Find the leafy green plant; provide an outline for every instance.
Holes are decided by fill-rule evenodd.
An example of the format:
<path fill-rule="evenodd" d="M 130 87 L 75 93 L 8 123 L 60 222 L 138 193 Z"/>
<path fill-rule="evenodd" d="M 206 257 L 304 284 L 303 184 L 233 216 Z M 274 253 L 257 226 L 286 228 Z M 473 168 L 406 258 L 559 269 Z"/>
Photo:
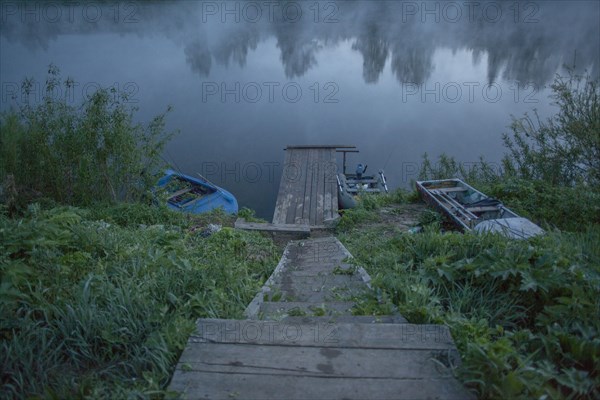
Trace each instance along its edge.
<path fill-rule="evenodd" d="M 298 307 L 297 307 L 289 310 L 287 313 L 289 316 L 294 317 L 306 316 L 306 312 L 300 308 Z"/>
<path fill-rule="evenodd" d="M 133 114 L 135 110 L 127 107 L 126 97 L 120 97 L 113 91 L 101 89 L 92 94 L 82 104 L 70 105 L 66 97 L 60 98 L 53 97 L 54 89 L 63 85 L 67 94 L 74 83 L 70 78 L 62 82 L 59 69 L 51 64 L 41 104 L 24 103 L 18 112 L 12 111 L 0 116 L 0 183 L 12 178 L 19 203 L 23 206 L 33 199 L 48 197 L 60 202 L 75 205 L 85 205 L 100 201 L 127 201 L 143 199 L 149 187 L 155 183 L 154 174 L 163 166 L 160 157 L 161 149 L 172 135 L 164 130 L 166 112 L 157 116 L 146 127 L 133 122 Z M 25 80 L 22 86 L 27 98 L 32 90 L 32 80 Z"/>
<path fill-rule="evenodd" d="M 431 162 L 427 153 L 425 153 L 422 158 L 423 159 L 419 173 L 418 180 L 429 180 L 455 178 L 463 179 L 468 182 L 474 182 L 487 184 L 499 181 L 499 172 L 497 168 L 480 157 L 479 161 L 475 163 L 471 162 L 467 164 L 459 162 L 453 157 L 443 153 L 439 157 L 435 164 Z"/>
<path fill-rule="evenodd" d="M 449 326 L 463 359 L 459 375 L 464 382 L 476 389 L 482 398 L 528 398 L 546 395 L 550 398 L 587 398 L 597 396 L 600 385 L 598 342 L 597 333 L 600 329 L 599 319 L 591 317 L 600 314 L 600 251 L 595 243 L 600 242 L 600 225 L 588 224 L 583 232 L 573 233 L 554 231 L 527 241 L 513 241 L 497 235 L 481 235 L 439 232 L 435 227 L 428 227 L 419 235 L 397 233 L 392 237 L 379 235 L 377 229 L 355 226 L 340 233 L 339 237 L 371 276 L 374 293 L 357 300 L 359 314 L 373 313 L 387 304 L 394 307 L 412 323 L 441 323 Z"/>
<path fill-rule="evenodd" d="M 238 217 L 243 218 L 247 221 L 250 222 L 266 222 L 266 221 L 262 219 L 255 216 L 255 211 L 250 209 L 246 207 L 242 207 L 239 211 L 238 213 Z"/>
<path fill-rule="evenodd" d="M 523 118 L 513 118 L 511 126 L 512 133 L 503 135 L 504 142 L 509 151 L 504 160 L 504 165 L 508 174 L 512 174 L 525 179 L 542 180 L 554 185 L 571 186 L 577 183 L 584 183 L 591 187 L 600 185 L 600 90 L 599 81 L 587 76 L 577 75 L 570 68 L 566 77 L 558 75 L 551 86 L 552 90 L 551 98 L 559 111 L 552 117 L 543 122 L 535 110 L 533 117 L 526 114 Z"/>
<path fill-rule="evenodd" d="M 442 215 L 437 212 L 433 210 L 428 209 L 420 213 L 419 218 L 419 225 L 423 226 L 431 224 L 441 224 L 442 220 Z"/>

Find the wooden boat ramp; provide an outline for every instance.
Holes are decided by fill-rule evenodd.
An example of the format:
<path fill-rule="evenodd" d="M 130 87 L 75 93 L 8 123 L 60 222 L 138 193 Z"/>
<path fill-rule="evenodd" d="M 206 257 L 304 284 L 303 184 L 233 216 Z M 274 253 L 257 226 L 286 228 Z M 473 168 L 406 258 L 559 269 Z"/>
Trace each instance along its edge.
<path fill-rule="evenodd" d="M 356 316 L 356 301 L 370 291 L 370 277 L 365 270 L 352 264 L 352 256 L 339 240 L 332 236 L 314 237 L 310 228 L 322 226 L 337 213 L 337 197 L 335 183 L 327 181 L 328 163 L 335 161 L 335 147 L 287 147 L 286 162 L 298 168 L 294 175 L 283 175 L 272 226 L 287 229 L 296 226 L 310 227 L 306 239 L 288 241 L 279 263 L 271 276 L 247 307 L 243 320 L 219 319 L 200 319 L 178 363 L 168 390 L 182 399 L 467 399 L 475 398 L 453 377 L 452 368 L 461 361 L 447 326 L 411 324 L 393 310 L 386 316 Z M 319 165 L 311 168 L 312 160 Z"/>

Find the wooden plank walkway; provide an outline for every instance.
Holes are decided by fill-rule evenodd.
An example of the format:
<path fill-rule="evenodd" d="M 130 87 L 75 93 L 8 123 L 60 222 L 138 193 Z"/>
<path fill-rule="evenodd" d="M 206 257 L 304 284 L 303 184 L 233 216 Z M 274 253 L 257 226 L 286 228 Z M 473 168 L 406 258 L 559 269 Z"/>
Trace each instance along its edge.
<path fill-rule="evenodd" d="M 377 317 L 351 315 L 355 297 L 369 290 L 370 280 L 367 272 L 346 262 L 350 254 L 334 236 L 289 242 L 273 274 L 246 309 L 247 320 L 200 319 L 178 363 L 169 388 L 185 399 L 464 399 L 475 398 L 453 378 L 450 367 L 459 363 L 459 356 L 447 327 L 438 325 L 411 325 L 400 315 Z"/>
<path fill-rule="evenodd" d="M 370 289 L 370 277 L 363 268 L 357 268 L 347 263 L 345 259 L 353 257 L 335 236 L 289 242 L 278 265 L 269 279 L 247 307 L 244 315 L 250 319 L 278 320 L 290 316 L 352 316 L 353 298 L 363 295 L 365 291 Z"/>
<path fill-rule="evenodd" d="M 326 222 L 338 218 L 337 180 L 336 148 L 349 146 L 287 146 L 286 151 L 283 171 L 273 217 L 273 224 L 300 224 L 314 226 L 324 226 Z"/>

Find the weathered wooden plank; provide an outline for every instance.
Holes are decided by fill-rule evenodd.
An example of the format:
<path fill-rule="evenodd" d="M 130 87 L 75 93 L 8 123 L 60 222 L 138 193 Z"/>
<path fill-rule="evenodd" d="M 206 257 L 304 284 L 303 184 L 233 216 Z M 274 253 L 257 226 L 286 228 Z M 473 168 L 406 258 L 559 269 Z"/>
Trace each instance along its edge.
<path fill-rule="evenodd" d="M 337 286 L 356 283 L 364 283 L 358 274 L 347 275 L 333 274 L 330 273 L 317 275 L 311 274 L 305 274 L 300 271 L 293 271 L 285 270 L 275 281 L 276 284 L 287 284 L 310 285 L 314 286 L 333 285 Z"/>
<path fill-rule="evenodd" d="M 281 300 L 290 301 L 315 302 L 325 302 L 349 300 L 354 296 L 359 295 L 370 289 L 359 276 L 325 274 L 327 275 L 292 275 L 288 271 L 284 271 L 279 278 L 275 281 L 276 291 L 282 295 Z"/>
<path fill-rule="evenodd" d="M 342 347 L 361 348 L 432 350 L 456 350 L 451 335 L 447 327 L 442 325 L 390 324 L 365 324 L 337 323 L 322 328 L 333 330 L 326 340 L 315 342 L 314 337 L 314 325 L 290 323 L 283 321 L 198 319 L 196 332 L 190 336 L 188 347 L 198 343 L 208 342 L 229 343 L 252 343 L 257 345 Z M 300 307 L 308 303 L 263 303 L 263 305 L 272 304 L 276 309 L 281 305 L 289 309 L 295 306 Z M 345 307 L 353 303 L 340 303 Z M 321 305 L 315 304 L 316 308 Z"/>
<path fill-rule="evenodd" d="M 355 400 L 373 399 L 384 400 L 391 399 L 395 400 L 410 399 L 414 400 L 425 399 L 450 399 L 463 400 L 474 399 L 473 395 L 468 392 L 454 379 L 422 379 L 356 378 L 341 378 L 333 379 L 325 377 L 290 376 L 282 375 L 275 378 L 271 375 L 257 374 L 227 374 L 216 372 L 188 372 L 176 371 L 169 389 L 181 392 L 181 399 L 282 399 L 293 400 L 304 399 L 338 399 Z"/>
<path fill-rule="evenodd" d="M 296 153 L 295 151 L 291 150 L 286 152 L 286 159 L 287 161 L 284 167 L 284 171 L 286 180 L 286 187 L 285 185 L 286 195 L 285 200 L 288 200 L 284 203 L 285 209 L 283 210 L 281 222 L 286 224 L 290 223 L 289 219 L 290 217 L 289 212 L 292 202 L 294 201 L 293 194 L 294 185 L 297 173 L 297 164 L 295 159 Z"/>
<path fill-rule="evenodd" d="M 311 225 L 310 216 L 312 192 L 312 181 L 313 177 L 312 175 L 313 169 L 312 171 L 311 165 L 314 161 L 314 152 L 311 151 L 307 153 L 306 174 L 304 198 L 304 206 L 303 211 L 302 218 L 307 224 Z"/>
<path fill-rule="evenodd" d="M 358 192 L 365 193 L 379 193 L 382 191 L 379 189 L 364 189 L 348 188 L 347 191 L 349 193 L 360 193 Z"/>
<path fill-rule="evenodd" d="M 304 167 L 304 163 L 302 161 L 304 151 L 300 150 L 289 150 L 288 153 L 290 154 L 291 162 L 294 171 L 301 171 L 295 174 L 294 175 L 291 180 L 291 183 L 288 189 L 291 199 L 287 210 L 286 217 L 286 223 L 291 224 L 295 223 L 295 216 L 296 208 L 298 201 L 298 195 L 300 182 L 305 178 L 303 171 Z"/>
<path fill-rule="evenodd" d="M 331 207 L 332 211 L 332 219 L 334 219 L 339 218 L 338 211 L 338 194 L 337 177 L 337 173 L 336 176 L 332 177 L 331 189 L 332 197 L 332 203 Z M 335 158 L 336 157 L 333 157 L 334 163 L 336 163 Z M 336 165 L 336 172 L 337 170 L 337 163 Z"/>
<path fill-rule="evenodd" d="M 478 212 L 497 211 L 501 210 L 501 207 L 499 206 L 483 206 L 479 207 L 473 206 L 475 207 L 468 207 L 467 205 L 466 209 L 470 212 L 474 212 L 472 213 Z"/>
<path fill-rule="evenodd" d="M 348 301 L 318 301 L 314 302 L 302 301 L 280 301 L 276 302 L 262 302 L 259 312 L 266 318 L 273 319 L 278 319 L 291 313 L 301 315 L 328 315 L 351 314 L 351 310 L 355 303 Z"/>
<path fill-rule="evenodd" d="M 290 156 L 290 160 L 287 166 L 287 172 L 288 185 L 286 189 L 288 202 L 286 204 L 285 223 L 290 224 L 295 223 L 295 215 L 297 199 L 297 195 L 299 191 L 299 186 L 306 177 L 305 164 L 302 159 L 304 152 L 303 150 L 291 150 L 287 152 Z"/>
<path fill-rule="evenodd" d="M 288 183 L 289 183 L 286 177 L 286 167 L 289 163 L 290 158 L 290 154 L 286 152 L 285 154 L 282 175 L 280 181 L 278 196 L 276 202 L 276 206 L 274 212 L 273 223 L 281 223 L 282 213 L 284 211 L 282 207 L 283 201 L 286 195 L 286 191 Z"/>
<path fill-rule="evenodd" d="M 307 176 L 306 173 L 306 166 L 308 162 L 308 152 L 306 151 L 299 152 L 301 156 L 297 162 L 302 163 L 303 167 L 304 174 L 301 180 L 297 183 L 295 197 L 296 195 L 296 207 L 294 215 L 294 223 L 299 224 L 305 223 L 303 219 L 303 212 L 305 205 L 305 193 Z"/>
<path fill-rule="evenodd" d="M 344 301 L 353 302 L 356 297 L 365 293 L 368 289 L 365 285 L 356 283 L 357 284 L 334 287 L 327 286 L 323 287 L 300 285 L 291 285 L 281 290 L 281 297 L 279 300 L 287 302 L 287 301 L 306 302 L 322 304 L 326 307 L 330 302 L 339 302 Z M 318 315 L 319 312 L 314 311 L 306 314 L 314 315 Z M 331 313 L 331 315 L 336 315 L 340 313 Z M 349 314 L 349 312 L 344 313 Z"/>
<path fill-rule="evenodd" d="M 314 156 L 315 154 L 311 149 L 308 154 L 307 163 L 307 178 L 305 182 L 305 197 L 304 201 L 306 206 L 303 211 L 303 218 L 310 226 L 312 223 L 310 220 L 310 214 L 312 206 L 311 202 L 312 200 L 312 188 L 313 172 L 312 165 L 314 162 Z"/>
<path fill-rule="evenodd" d="M 325 180 L 324 205 L 324 215 L 323 217 L 324 221 L 332 219 L 334 215 L 332 205 L 332 199 L 334 195 L 333 190 L 334 188 L 336 190 L 335 194 L 337 198 L 337 194 L 336 167 L 335 160 L 335 151 L 336 150 L 332 149 L 326 152 Z"/>
<path fill-rule="evenodd" d="M 335 288 L 335 290 L 311 290 L 312 288 L 305 288 L 301 286 L 294 286 L 292 290 L 282 290 L 280 300 L 285 302 L 289 301 L 306 302 L 322 304 L 326 305 L 331 302 L 351 301 L 367 289 L 363 286 L 356 285 L 355 289 L 347 286 L 343 287 Z M 267 318 L 279 320 L 283 314 L 287 314 L 284 316 L 289 316 L 289 313 L 277 313 Z M 317 315 L 321 312 L 307 312 L 306 315 Z M 342 314 L 332 312 L 331 315 L 340 315 Z"/>
<path fill-rule="evenodd" d="M 295 266 L 308 268 L 319 265 L 332 267 L 341 266 L 343 260 L 348 257 L 337 240 L 334 237 L 333 240 L 319 241 L 313 239 L 301 241 L 297 241 L 290 243 L 290 258 Z"/>
<path fill-rule="evenodd" d="M 310 205 L 311 203 L 310 212 L 310 225 L 320 225 L 317 219 L 317 214 L 319 191 L 319 148 L 314 150 L 310 150 L 315 153 L 313 157 L 314 162 L 309 166 L 313 173 L 313 178 L 311 184 L 311 192 Z"/>
<path fill-rule="evenodd" d="M 284 166 L 280 182 L 279 190 L 273 217 L 273 224 L 286 224 L 287 210 L 290 200 L 289 193 L 289 189 L 293 180 L 289 178 L 292 173 L 293 175 L 291 164 L 291 152 L 286 152 L 284 162 Z"/>
<path fill-rule="evenodd" d="M 293 276 L 299 276 L 314 277 L 325 276 L 329 275 L 333 273 L 334 267 L 326 265 L 322 268 L 316 268 L 316 266 L 312 266 L 307 269 L 301 267 L 289 268 L 287 273 Z"/>
<path fill-rule="evenodd" d="M 181 357 L 180 362 L 188 364 L 185 370 L 192 371 L 263 374 L 276 376 L 285 375 L 339 378 L 389 378 L 418 379 L 451 377 L 451 370 L 441 365 L 434 359 L 430 350 L 367 349 L 357 348 L 330 348 L 291 346 L 259 346 L 251 344 L 224 344 L 205 343 L 197 345 Z M 315 339 L 324 333 L 314 330 Z"/>
<path fill-rule="evenodd" d="M 304 201 L 305 199 L 306 180 L 308 179 L 308 173 L 307 169 L 308 159 L 309 155 L 307 151 L 303 150 L 303 151 L 298 150 L 301 155 L 299 162 L 302 166 L 302 173 L 303 171 L 302 179 L 299 180 L 296 185 L 296 191 L 295 196 L 297 196 L 297 204 L 294 215 L 294 223 L 305 224 L 308 222 L 303 220 L 303 210 L 306 205 Z M 297 207 L 299 203 L 301 206 Z"/>
<path fill-rule="evenodd" d="M 310 226 L 306 225 L 292 224 L 276 224 L 268 223 L 248 222 L 242 218 L 238 218 L 233 226 L 237 229 L 258 231 L 290 233 L 310 234 Z"/>
<path fill-rule="evenodd" d="M 338 315 L 340 316 L 296 317 L 290 316 L 283 319 L 281 321 L 299 324 L 323 324 L 346 323 L 360 323 L 365 324 L 388 323 L 409 323 L 406 319 L 400 315 L 371 316 L 369 315 L 354 315 L 350 316 L 346 315 Z"/>
<path fill-rule="evenodd" d="M 193 189 L 191 188 L 186 188 L 179 190 L 170 194 L 169 195 L 168 199 L 173 199 L 183 194 L 190 192 Z"/>
<path fill-rule="evenodd" d="M 445 192 L 466 192 L 467 190 L 466 188 L 458 186 L 454 187 L 450 187 L 444 188 L 442 187 L 436 189 Z"/>
<path fill-rule="evenodd" d="M 326 156 L 326 150 L 322 149 L 318 149 L 318 158 L 319 160 L 318 165 L 317 188 L 316 216 L 315 225 L 322 225 L 324 220 L 324 205 L 325 187 L 326 167 L 327 163 Z"/>
<path fill-rule="evenodd" d="M 285 150 L 290 149 L 329 149 L 346 148 L 353 149 L 351 148 L 356 148 L 356 146 L 346 145 L 288 145 Z"/>

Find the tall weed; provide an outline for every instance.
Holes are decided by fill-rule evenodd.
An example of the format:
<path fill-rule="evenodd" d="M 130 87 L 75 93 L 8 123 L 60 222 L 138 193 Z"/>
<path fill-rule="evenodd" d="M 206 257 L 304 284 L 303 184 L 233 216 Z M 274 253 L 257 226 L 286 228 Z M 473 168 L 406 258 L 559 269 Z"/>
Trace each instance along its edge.
<path fill-rule="evenodd" d="M 145 126 L 133 122 L 134 109 L 127 107 L 127 98 L 106 89 L 101 89 L 92 94 L 81 104 L 71 105 L 67 97 L 74 82 L 69 79 L 63 81 L 57 67 L 50 65 L 43 99 L 39 104 L 24 102 L 18 111 L 10 111 L 0 116 L 0 184 L 14 181 L 14 193 L 9 197 L 20 200 L 10 205 L 14 208 L 23 207 L 33 199 L 47 197 L 64 204 L 87 205 L 99 201 L 129 201 L 142 199 L 149 187 L 154 184 L 154 175 L 162 166 L 160 154 L 162 148 L 172 135 L 164 130 L 166 112 L 157 116 Z M 25 80 L 22 86 L 26 99 L 30 95 L 32 80 Z M 64 85 L 64 98 L 56 97 L 54 89 Z"/>

